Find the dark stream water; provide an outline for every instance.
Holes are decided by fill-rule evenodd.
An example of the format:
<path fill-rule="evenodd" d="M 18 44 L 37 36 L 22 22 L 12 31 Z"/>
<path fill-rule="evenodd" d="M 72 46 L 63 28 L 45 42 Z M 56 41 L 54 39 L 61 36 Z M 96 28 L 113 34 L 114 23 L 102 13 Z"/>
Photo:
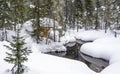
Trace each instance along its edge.
<path fill-rule="evenodd" d="M 103 69 L 109 65 L 109 62 L 103 59 L 97 58 L 92 57 L 84 54 L 84 53 L 79 52 L 79 50 L 81 46 L 81 44 L 76 43 L 75 45 L 71 47 L 67 46 L 66 45 L 67 50 L 65 53 L 64 51 L 58 52 L 59 51 L 54 52 L 50 52 L 46 53 L 49 54 L 61 57 L 72 59 L 77 60 L 83 62 L 91 69 L 96 72 L 101 72 Z"/>

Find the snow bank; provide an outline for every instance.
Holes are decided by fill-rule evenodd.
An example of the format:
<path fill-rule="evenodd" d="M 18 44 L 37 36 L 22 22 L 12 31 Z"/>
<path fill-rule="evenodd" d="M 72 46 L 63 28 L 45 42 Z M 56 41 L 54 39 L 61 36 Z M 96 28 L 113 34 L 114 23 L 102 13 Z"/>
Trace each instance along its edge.
<path fill-rule="evenodd" d="M 44 53 L 45 52 L 49 52 L 62 51 L 66 51 L 66 49 L 63 45 L 63 44 L 56 42 L 52 42 L 52 43 L 45 45 L 47 44 L 36 44 L 38 49 L 42 52 Z"/>
<path fill-rule="evenodd" d="M 116 53 L 120 52 L 120 44 L 119 46 L 120 42 L 120 38 L 109 37 L 111 38 L 106 38 L 98 39 L 91 43 L 87 43 L 82 46 L 80 50 L 81 50 L 81 52 L 85 53 L 94 57 L 101 58 L 108 60 L 110 60 L 112 56 L 118 54 Z M 117 58 L 119 58 L 118 56 Z"/>
<path fill-rule="evenodd" d="M 72 29 L 68 30 L 69 31 L 65 32 L 65 34 L 62 38 L 61 36 L 61 40 L 63 43 L 64 44 L 71 42 L 76 42 L 76 40 L 79 44 L 79 41 L 77 40 L 87 41 L 85 42 L 89 41 L 93 41 L 97 39 L 101 38 L 110 37 L 108 36 L 113 37 L 114 37 L 114 35 L 109 29 L 106 34 L 104 31 L 105 30 L 87 30 L 87 31 L 83 29 L 79 29 L 78 33 L 77 30 L 70 30 Z M 80 43 L 81 43 L 81 42 L 80 41 Z"/>
<path fill-rule="evenodd" d="M 113 35 L 114 36 L 109 30 L 106 34 L 104 31 L 105 30 L 89 30 L 87 31 L 83 31 L 79 33 L 76 35 L 76 39 L 80 39 L 84 41 L 93 41 L 99 38 L 107 37 Z"/>
<path fill-rule="evenodd" d="M 98 39 L 91 43 L 87 43 L 83 45 L 82 46 L 80 50 L 82 52 L 88 55 L 98 58 L 102 58 L 110 61 L 109 62 L 110 65 L 103 70 L 100 74 L 111 74 L 115 73 L 116 74 L 120 74 L 120 71 L 117 69 L 120 68 L 120 56 L 119 58 L 120 50 L 120 38 L 118 37 L 119 38 L 111 37 L 105 37 L 107 38 L 102 38 Z"/>
<path fill-rule="evenodd" d="M 76 42 L 76 40 L 75 36 L 77 32 L 76 30 L 67 30 L 69 31 L 65 32 L 64 36 L 62 36 L 60 40 L 61 40 L 61 43 L 66 44 L 72 42 Z"/>
<path fill-rule="evenodd" d="M 34 53 L 29 56 L 29 60 L 26 64 L 26 66 L 28 66 L 30 70 L 28 73 L 24 73 L 27 74 L 95 74 L 95 72 L 91 71 L 84 63 L 77 61 L 67 59 L 53 56 L 44 54 L 36 53 Z"/>

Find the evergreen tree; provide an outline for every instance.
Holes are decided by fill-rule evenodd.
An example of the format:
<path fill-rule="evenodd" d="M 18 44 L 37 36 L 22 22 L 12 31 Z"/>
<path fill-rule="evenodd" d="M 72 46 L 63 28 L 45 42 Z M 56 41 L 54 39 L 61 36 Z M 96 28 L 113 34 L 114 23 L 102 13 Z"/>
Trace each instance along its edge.
<path fill-rule="evenodd" d="M 63 27 L 66 32 L 66 28 L 70 27 L 68 28 L 74 28 L 74 23 L 75 21 L 74 16 L 75 12 L 73 11 L 75 11 L 74 6 L 74 1 L 70 0 L 65 0 L 64 13 L 64 18 L 65 16 L 64 21 L 65 24 L 63 26 L 65 27 Z"/>
<path fill-rule="evenodd" d="M 41 10 L 40 5 L 41 1 L 40 0 L 36 0 L 32 2 L 33 4 L 34 6 L 35 4 L 34 12 L 33 12 L 35 20 L 34 23 L 33 29 L 34 29 L 32 33 L 32 36 L 35 37 L 35 38 L 38 44 L 40 40 L 40 19 L 39 21 L 40 17 Z"/>
<path fill-rule="evenodd" d="M 98 0 L 96 0 L 95 7 L 96 5 L 95 12 L 95 29 L 98 29 L 100 25 L 99 20 L 99 15 L 100 5 L 100 1 Z"/>
<path fill-rule="evenodd" d="M 26 12 L 27 14 L 25 3 L 26 5 L 26 0 L 10 0 L 9 4 L 10 8 L 10 12 L 9 16 L 11 19 L 12 24 L 11 25 L 13 26 L 13 30 L 16 30 L 16 25 L 21 23 L 22 24 L 27 20 Z M 14 17 L 13 18 L 13 16 L 14 16 Z M 21 25 L 21 26 L 22 26 L 23 25 Z"/>
<path fill-rule="evenodd" d="M 104 10 L 105 15 L 104 13 L 105 18 L 104 16 L 105 28 L 105 33 L 106 33 L 108 28 L 109 28 L 112 23 L 111 24 L 112 18 L 111 20 L 112 16 L 112 12 L 113 4 L 112 5 L 113 1 L 113 0 L 108 1 L 110 0 L 104 0 L 105 12 Z"/>
<path fill-rule="evenodd" d="M 67 30 L 68 18 L 68 0 L 65 0 L 64 12 L 64 16 L 65 18 L 63 22 L 64 22 L 63 29 L 65 32 Z"/>
<path fill-rule="evenodd" d="M 12 71 L 12 74 L 22 74 L 24 71 L 23 64 L 22 63 L 28 60 L 27 55 L 29 55 L 30 52 L 31 54 L 31 50 L 28 50 L 25 46 L 24 48 L 25 43 L 23 37 L 20 36 L 20 29 L 18 29 L 16 35 L 17 36 L 13 36 L 13 42 L 10 42 L 10 46 L 6 46 L 5 44 L 5 48 L 6 47 L 12 52 L 6 52 L 7 56 L 8 55 L 4 60 L 7 62 L 14 64 L 14 65 L 11 71 Z"/>
<path fill-rule="evenodd" d="M 78 24 L 83 24 L 83 19 L 84 13 L 83 15 L 84 11 L 84 8 L 82 0 L 75 0 L 74 4 L 75 6 L 75 15 L 74 15 L 76 18 L 77 26 L 77 30 L 78 32 L 79 25 Z M 80 23 L 80 22 L 81 22 L 82 23 Z"/>
<path fill-rule="evenodd" d="M 7 33 L 6 29 L 8 29 L 11 25 L 10 26 L 11 22 L 10 24 L 11 17 L 10 19 L 9 14 L 10 10 L 9 3 L 10 0 L 0 0 L 0 29 L 2 30 L 1 39 L 2 40 L 7 40 Z"/>
<path fill-rule="evenodd" d="M 93 0 L 85 0 L 85 4 L 86 14 L 86 22 L 85 29 L 88 29 L 91 25 L 92 27 L 93 21 L 93 13 L 94 9 Z"/>

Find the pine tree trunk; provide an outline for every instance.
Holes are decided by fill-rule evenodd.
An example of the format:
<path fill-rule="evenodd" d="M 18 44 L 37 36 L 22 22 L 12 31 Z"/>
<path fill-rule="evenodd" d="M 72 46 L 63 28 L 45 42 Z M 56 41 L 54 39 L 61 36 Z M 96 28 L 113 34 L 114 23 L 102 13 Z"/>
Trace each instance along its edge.
<path fill-rule="evenodd" d="M 79 26 L 78 25 L 79 23 L 77 19 L 77 33 L 79 30 Z"/>
<path fill-rule="evenodd" d="M 7 42 L 7 31 L 5 27 L 5 39 Z"/>
<path fill-rule="evenodd" d="M 2 34 L 1 39 L 3 42 L 4 38 L 4 18 L 2 18 L 2 25 L 1 23 L 2 27 Z"/>
<path fill-rule="evenodd" d="M 96 21 L 95 25 L 96 23 L 95 29 L 97 30 L 99 25 L 98 20 L 98 9 L 97 7 L 96 17 Z"/>
<path fill-rule="evenodd" d="M 20 74 L 20 65 L 18 63 L 17 74 Z"/>
<path fill-rule="evenodd" d="M 39 0 L 37 0 L 36 6 L 37 4 L 36 9 L 36 16 L 37 28 L 37 40 L 36 38 L 37 43 L 39 43 L 40 37 L 39 38 L 40 32 L 40 22 L 39 17 L 40 19 L 39 15 L 40 17 L 39 9 L 40 5 L 39 7 Z"/>
<path fill-rule="evenodd" d="M 68 23 L 68 11 L 67 4 L 68 6 L 67 0 L 65 2 L 66 7 L 65 5 L 66 9 L 65 12 L 65 16 L 66 14 L 65 19 L 64 30 L 66 33 L 67 27 L 66 26 Z"/>
<path fill-rule="evenodd" d="M 54 25 L 53 29 L 54 33 L 54 42 L 56 42 L 56 38 L 55 35 L 56 37 L 55 33 L 56 35 L 55 30 L 55 19 L 54 21 Z"/>

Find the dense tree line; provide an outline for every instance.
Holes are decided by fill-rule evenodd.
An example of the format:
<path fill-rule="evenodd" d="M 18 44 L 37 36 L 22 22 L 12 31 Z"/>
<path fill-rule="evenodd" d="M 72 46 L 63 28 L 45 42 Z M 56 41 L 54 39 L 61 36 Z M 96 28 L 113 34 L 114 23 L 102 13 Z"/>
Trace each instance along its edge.
<path fill-rule="evenodd" d="M 34 34 L 38 43 L 39 43 L 40 38 L 41 39 L 39 35 L 40 35 L 40 23 L 39 18 L 47 17 L 55 20 L 58 21 L 65 31 L 69 28 L 75 29 L 75 28 L 79 29 L 81 27 L 85 28 L 86 30 L 93 29 L 105 29 L 105 33 L 106 32 L 108 31 L 106 30 L 112 26 L 112 29 L 119 29 L 120 27 L 120 0 L 99 0 L 33 0 L 35 1 L 31 0 L 0 0 L 0 28 L 2 31 L 1 37 L 2 40 L 6 40 L 7 38 L 7 29 L 16 30 L 16 24 L 21 24 L 25 22 L 26 20 L 35 19 L 34 25 L 35 24 L 36 24 L 34 27 Z"/>

